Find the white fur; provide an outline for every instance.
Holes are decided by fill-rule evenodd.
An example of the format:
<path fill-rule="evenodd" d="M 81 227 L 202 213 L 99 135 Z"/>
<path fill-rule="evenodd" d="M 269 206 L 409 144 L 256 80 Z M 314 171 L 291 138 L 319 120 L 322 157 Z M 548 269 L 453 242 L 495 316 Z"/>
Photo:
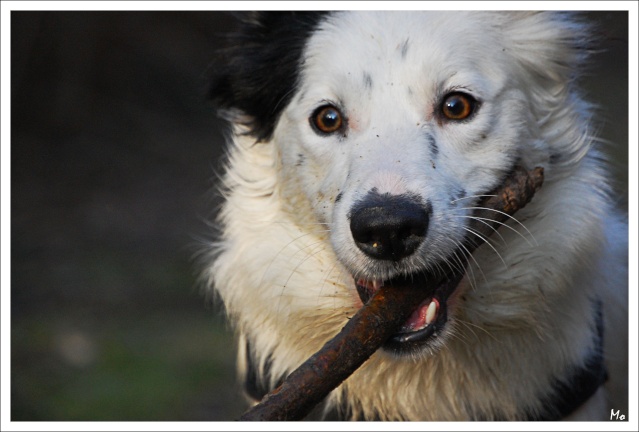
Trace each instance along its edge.
<path fill-rule="evenodd" d="M 347 403 L 353 416 L 394 420 L 466 420 L 475 414 L 485 418 L 519 419 L 523 410 L 536 411 L 554 376 L 561 375 L 567 365 L 578 364 L 593 347 L 592 298 L 601 298 L 605 305 L 607 349 L 613 347 L 610 385 L 615 410 L 626 408 L 626 352 L 627 230 L 607 198 L 607 175 L 592 143 L 589 106 L 574 92 L 572 81 L 582 54 L 572 46 L 584 29 L 563 17 L 542 13 L 344 13 L 321 24 L 306 45 L 299 89 L 281 115 L 271 141 L 257 144 L 236 125 L 225 178 L 226 202 L 219 217 L 224 230 L 208 274 L 241 338 L 248 338 L 261 369 L 269 361 L 272 380 L 287 375 L 337 333 L 360 306 L 353 277 L 388 278 L 410 269 L 435 267 L 467 235 L 464 226 L 469 200 L 452 200 L 452 191 L 463 189 L 469 197 L 493 189 L 517 160 L 526 167 L 545 166 L 546 182 L 528 206 L 516 215 L 518 223 L 512 222 L 474 253 L 470 268 L 450 303 L 451 319 L 438 351 L 401 359 L 379 351 L 331 395 L 331 403 Z M 425 243 L 400 268 L 370 261 L 356 248 L 349 230 L 349 207 L 372 187 L 392 194 L 411 192 L 428 199 L 433 209 Z M 437 99 L 452 89 L 462 89 L 483 102 L 472 121 L 455 124 L 436 121 Z M 346 136 L 318 136 L 308 124 L 313 109 L 328 101 L 342 106 L 349 123 Z M 609 418 L 610 407 L 599 406 L 576 418 Z M 432 134 L 439 148 L 435 159 L 429 150 L 425 135 Z M 365 86 L 364 74 L 371 78 L 372 87 Z"/>

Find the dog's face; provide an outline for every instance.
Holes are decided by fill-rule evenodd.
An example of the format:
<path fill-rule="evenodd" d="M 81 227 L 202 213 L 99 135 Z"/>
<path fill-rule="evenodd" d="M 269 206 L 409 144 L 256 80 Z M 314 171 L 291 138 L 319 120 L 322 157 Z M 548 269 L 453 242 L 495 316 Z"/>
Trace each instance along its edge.
<path fill-rule="evenodd" d="M 402 20 L 389 19 L 388 15 L 374 14 L 354 17 L 344 13 L 321 25 L 307 43 L 297 91 L 283 112 L 274 132 L 274 141 L 279 146 L 282 167 L 281 184 L 293 200 L 301 193 L 312 209 L 315 219 L 329 230 L 331 243 L 339 260 L 351 274 L 363 300 L 381 285 L 396 277 L 413 277 L 458 266 L 462 258 L 451 255 L 469 233 L 463 228 L 479 197 L 495 187 L 519 157 L 519 147 L 529 141 L 520 125 L 527 123 L 525 98 L 517 88 L 498 34 L 487 34 L 485 27 L 464 21 L 464 27 L 458 25 L 459 17 L 454 15 L 413 16 Z M 413 342 L 406 345 L 412 352 L 422 341 L 426 346 L 437 324 L 440 335 L 446 323 L 448 292 L 437 292 L 407 321 L 405 337 Z M 393 351 L 403 352 L 402 344 L 396 343 Z"/>
<path fill-rule="evenodd" d="M 359 13 L 342 12 L 327 14 L 267 14 L 247 20 L 248 29 L 222 61 L 212 92 L 235 124 L 248 127 L 243 131 L 274 148 L 277 203 L 303 233 L 323 233 L 339 264 L 327 263 L 329 273 L 339 266 L 348 276 L 338 283 L 355 293 L 353 304 L 355 308 L 383 284 L 391 284 L 398 278 L 419 283 L 424 274 L 462 267 L 465 259 L 482 260 L 481 256 L 465 257 L 454 255 L 465 238 L 476 236 L 465 227 L 481 197 L 496 187 L 515 165 L 546 167 L 547 179 L 560 167 L 583 155 L 583 147 L 553 148 L 551 144 L 568 131 L 575 119 L 564 120 L 570 111 L 563 108 L 569 77 L 579 56 L 570 44 L 580 37 L 576 27 L 562 23 L 562 16 L 530 13 L 419 13 L 413 12 Z M 445 340 L 463 287 L 436 288 L 433 295 L 417 308 L 388 348 L 398 354 L 420 352 Z M 493 249 L 484 254 L 499 262 L 499 252 Z"/>

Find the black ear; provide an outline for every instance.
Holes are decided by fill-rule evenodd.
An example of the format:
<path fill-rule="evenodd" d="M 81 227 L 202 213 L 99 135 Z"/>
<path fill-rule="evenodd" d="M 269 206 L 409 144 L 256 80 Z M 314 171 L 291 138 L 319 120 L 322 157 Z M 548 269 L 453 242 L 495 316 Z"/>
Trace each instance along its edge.
<path fill-rule="evenodd" d="M 259 142 L 270 139 L 279 116 L 295 92 L 299 76 L 299 70 L 306 41 L 321 19 L 325 12 L 252 12 L 241 16 L 239 32 L 227 36 L 228 45 L 220 50 L 212 67 L 210 96 L 220 109 L 221 115 L 232 122 L 246 126 L 248 134 L 256 137 Z"/>

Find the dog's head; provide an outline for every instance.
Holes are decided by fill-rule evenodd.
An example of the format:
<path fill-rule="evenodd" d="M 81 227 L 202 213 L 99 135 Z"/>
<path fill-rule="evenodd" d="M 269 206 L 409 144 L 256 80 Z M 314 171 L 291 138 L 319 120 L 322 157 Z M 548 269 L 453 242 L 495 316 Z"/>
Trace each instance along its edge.
<path fill-rule="evenodd" d="M 254 136 L 259 145 L 275 145 L 278 153 L 280 197 L 292 207 L 291 215 L 302 226 L 317 222 L 330 231 L 330 241 L 338 259 L 351 275 L 364 302 L 378 287 L 400 277 L 418 280 L 424 274 L 462 265 L 462 258 L 452 254 L 469 234 L 466 225 L 479 198 L 498 185 L 516 164 L 546 166 L 550 175 L 580 156 L 575 148 L 557 148 L 557 136 L 572 133 L 560 118 L 572 114 L 559 112 L 567 99 L 571 71 L 581 58 L 576 46 L 584 42 L 582 29 L 559 14 L 535 13 L 337 13 L 268 13 L 249 15 L 233 46 L 224 52 L 214 76 L 212 93 L 228 118 L 238 126 L 237 132 Z M 439 289 L 413 314 L 391 346 L 397 353 L 429 345 L 433 335 L 446 327 L 450 289 Z"/>

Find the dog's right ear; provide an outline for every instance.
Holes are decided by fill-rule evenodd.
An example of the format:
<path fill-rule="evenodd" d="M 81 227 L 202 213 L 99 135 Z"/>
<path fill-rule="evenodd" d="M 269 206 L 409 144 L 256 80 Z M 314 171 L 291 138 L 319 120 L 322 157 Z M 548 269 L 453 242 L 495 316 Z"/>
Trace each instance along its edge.
<path fill-rule="evenodd" d="M 265 141 L 270 139 L 280 114 L 295 92 L 298 82 L 299 72 L 306 41 L 326 13 L 322 12 L 253 12 L 236 15 L 240 22 L 239 30 L 227 37 L 227 46 L 219 50 L 212 66 L 209 94 L 220 110 L 221 116 L 235 124 L 245 126 L 247 134 L 254 136 L 259 141 Z"/>
<path fill-rule="evenodd" d="M 508 12 L 509 20 L 505 21 L 503 32 L 505 44 L 511 54 L 528 74 L 544 81 L 547 85 L 558 84 L 564 84 L 571 81 L 576 75 L 581 73 L 587 59 L 593 52 L 595 48 L 593 29 L 579 14 L 564 12 L 550 11 L 530 12 Z"/>

